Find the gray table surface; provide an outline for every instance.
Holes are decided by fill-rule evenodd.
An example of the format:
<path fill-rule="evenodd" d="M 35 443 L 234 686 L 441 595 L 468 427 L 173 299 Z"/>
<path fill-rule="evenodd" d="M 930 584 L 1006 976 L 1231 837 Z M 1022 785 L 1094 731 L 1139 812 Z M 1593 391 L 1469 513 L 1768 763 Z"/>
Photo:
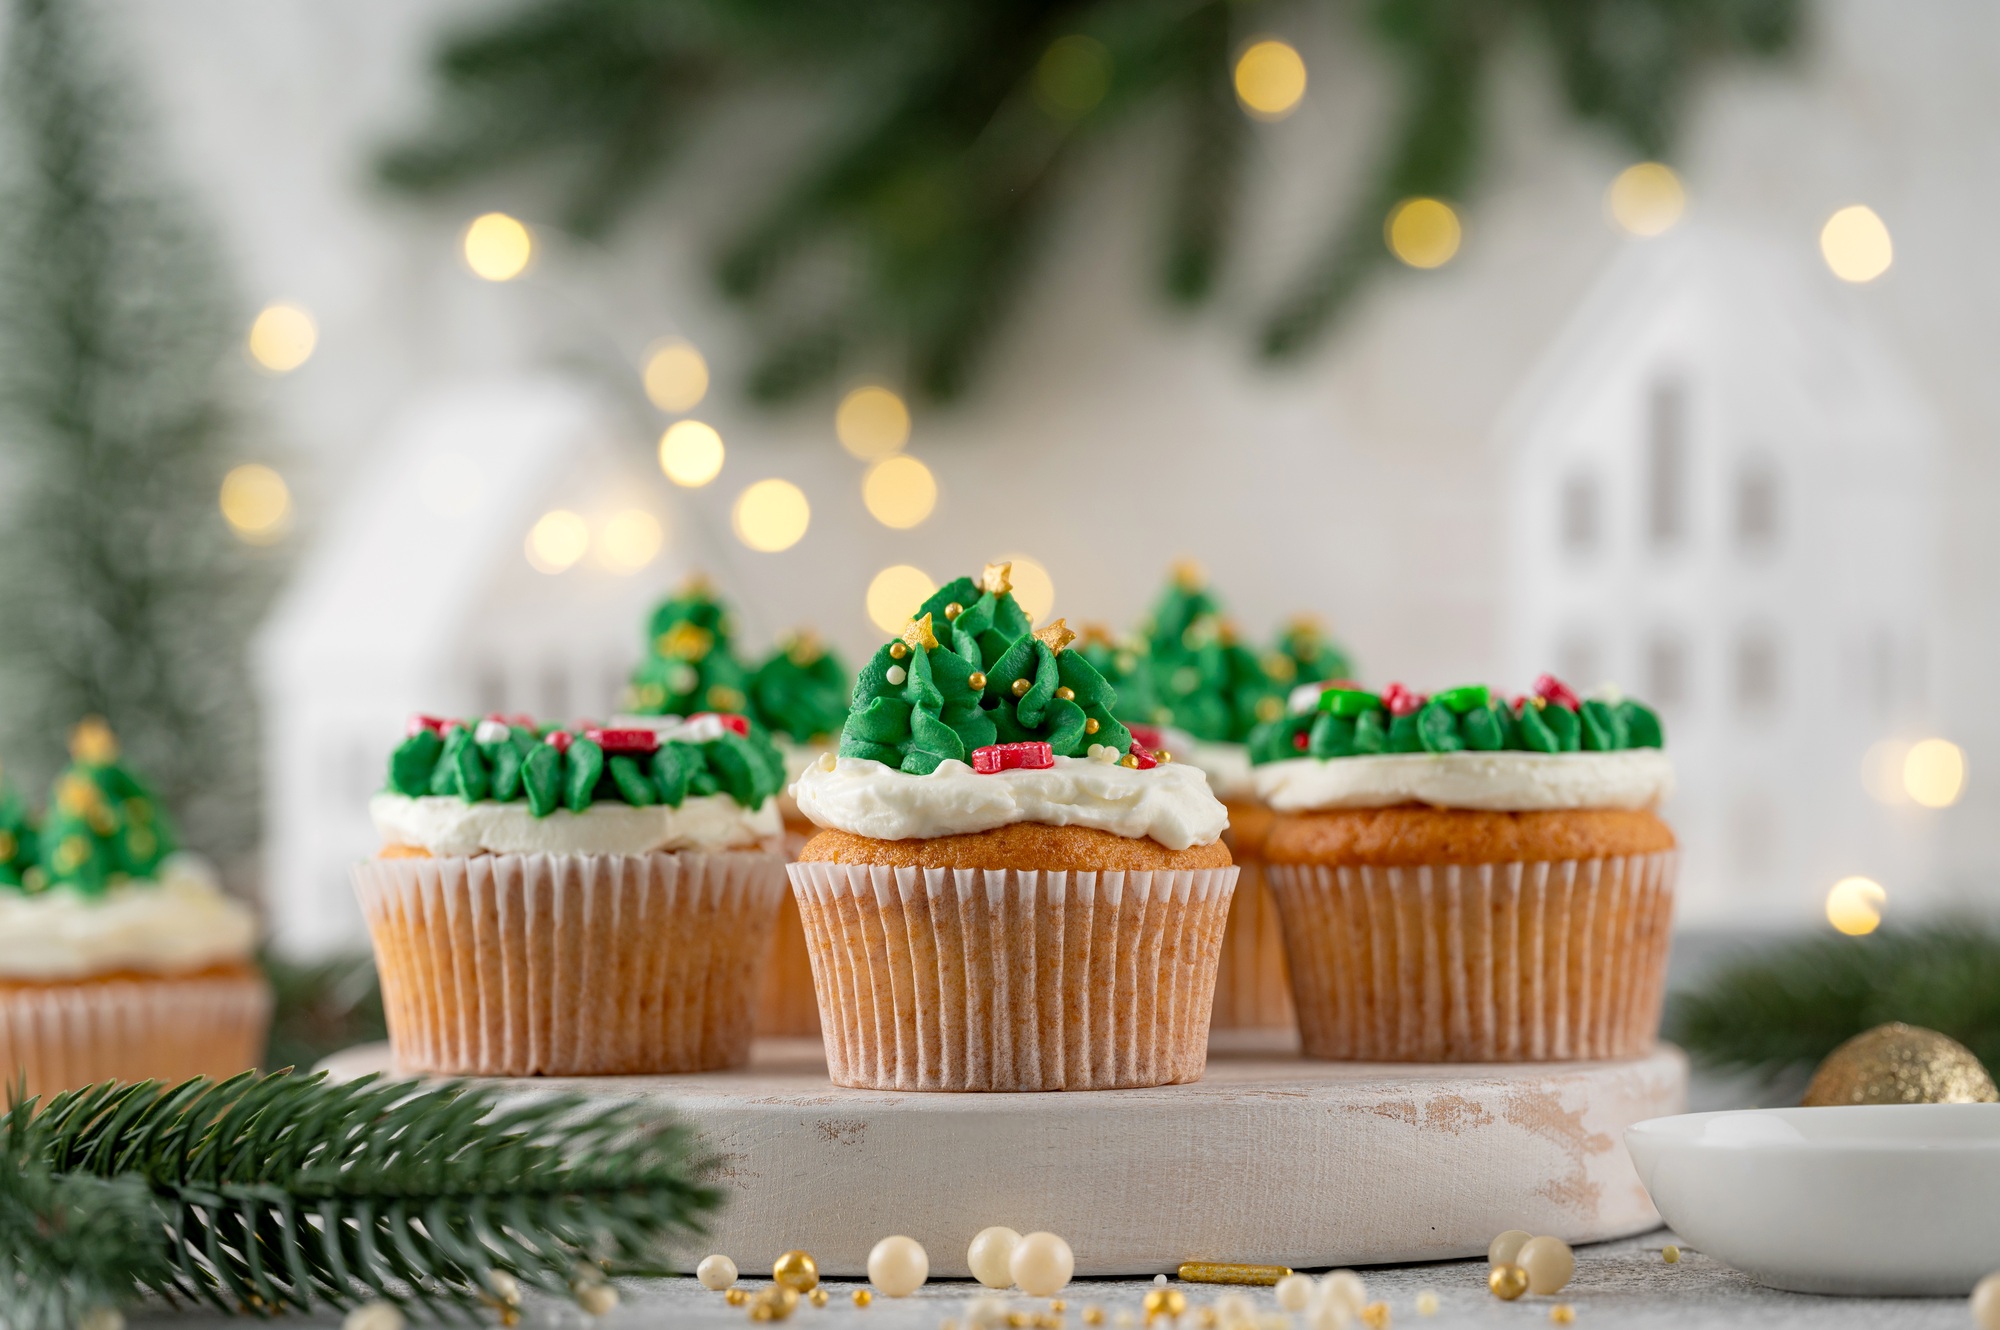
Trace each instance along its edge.
<path fill-rule="evenodd" d="M 1459 1261 L 1364 1269 L 1370 1297 L 1387 1301 L 1395 1327 L 1447 1330 L 1462 1327 L 1539 1327 L 1551 1325 L 1550 1309 L 1559 1302 L 1572 1306 L 1578 1330 L 1713 1327 L 1774 1327 L 1822 1330 L 1949 1327 L 1960 1330 L 1972 1324 L 1965 1299 L 1875 1299 L 1822 1297 L 1773 1291 L 1684 1246 L 1679 1264 L 1665 1264 L 1660 1250 L 1675 1237 L 1663 1230 L 1639 1238 L 1578 1248 L 1576 1279 L 1558 1296 L 1501 1303 L 1486 1290 L 1484 1261 Z M 743 1326 L 748 1315 L 690 1279 L 620 1281 L 621 1305 L 602 1319 L 587 1318 L 572 1304 L 531 1298 L 522 1322 L 522 1330 L 642 1330 Z M 801 1330 L 932 1330 L 959 1319 L 969 1297 L 985 1291 L 966 1281 L 935 1281 L 905 1300 L 878 1299 L 861 1309 L 850 1302 L 854 1281 L 831 1281 L 829 1306 L 820 1310 L 802 1303 L 790 1322 Z M 1150 1280 L 1079 1280 L 1066 1289 L 1065 1327 L 1082 1327 L 1081 1309 L 1091 1305 L 1105 1309 L 1105 1330 L 1117 1330 L 1121 1310 L 1138 1316 Z M 250 1323 L 200 1314 L 179 1315 L 161 1311 L 136 1314 L 132 1323 L 162 1330 L 238 1330 Z M 1277 1310 L 1270 1289 L 1236 1289 L 1179 1283 L 1192 1312 L 1230 1290 L 1253 1295 L 1261 1311 Z M 1428 1317 L 1417 1315 L 1416 1298 L 1426 1290 L 1436 1293 L 1440 1310 Z M 1048 1302 L 1013 1294 L 1010 1300 L 1023 1311 L 1048 1311 Z M 285 1321 L 291 1325 L 338 1325 L 339 1317 L 329 1315 Z M 752 1291 L 769 1281 L 745 1279 L 742 1286 Z M 1192 1314 L 1181 1322 L 1181 1330 L 1197 1325 Z M 1289 1323 L 1303 1330 L 1302 1316 Z"/>

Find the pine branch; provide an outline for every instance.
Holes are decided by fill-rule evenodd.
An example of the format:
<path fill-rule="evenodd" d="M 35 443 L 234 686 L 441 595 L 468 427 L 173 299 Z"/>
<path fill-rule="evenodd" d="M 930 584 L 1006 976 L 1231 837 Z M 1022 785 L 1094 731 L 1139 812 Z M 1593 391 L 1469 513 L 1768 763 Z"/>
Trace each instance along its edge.
<path fill-rule="evenodd" d="M 167 1274 L 164 1248 L 158 1238 L 163 1219 L 143 1181 L 132 1176 L 113 1179 L 56 1174 L 37 1161 L 14 1154 L 0 1154 L 0 1322 L 13 1330 L 66 1330 L 94 1312 L 115 1308 L 130 1299 L 136 1286 L 157 1282 Z"/>
<path fill-rule="evenodd" d="M 380 1298 L 437 1315 L 465 1314 L 493 1304 L 496 1271 L 560 1295 L 582 1265 L 655 1267 L 667 1242 L 701 1232 L 701 1216 L 719 1202 L 685 1132 L 634 1104 L 588 1105 L 574 1096 L 548 1095 L 504 1102 L 495 1090 L 363 1081 L 334 1086 L 317 1077 L 244 1075 L 226 1082 L 94 1087 L 16 1106 L 0 1122 L 0 1146 L 75 1180 L 141 1179 L 163 1216 L 163 1263 L 136 1275 L 142 1285 L 176 1302 L 206 1302 L 226 1312 L 300 1310 Z"/>

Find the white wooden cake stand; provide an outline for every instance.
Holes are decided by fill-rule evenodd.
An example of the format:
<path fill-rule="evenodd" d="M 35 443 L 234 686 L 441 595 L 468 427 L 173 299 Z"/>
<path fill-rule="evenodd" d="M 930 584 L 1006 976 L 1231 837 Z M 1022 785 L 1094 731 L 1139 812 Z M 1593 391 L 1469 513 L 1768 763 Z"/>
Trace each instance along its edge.
<path fill-rule="evenodd" d="M 1156 1089 L 1048 1094 L 918 1094 L 834 1089 L 817 1040 L 760 1040 L 749 1068 L 705 1075 L 503 1080 L 506 1087 L 647 1100 L 682 1115 L 720 1157 L 729 1199 L 704 1245 L 754 1272 L 793 1247 L 812 1252 L 823 1275 L 863 1276 L 870 1247 L 883 1235 L 906 1234 L 924 1243 L 934 1277 L 965 1277 L 968 1240 L 988 1224 L 1060 1233 L 1074 1248 L 1079 1276 L 1168 1273 L 1186 1259 L 1255 1262 L 1310 1268 L 1478 1256 L 1498 1232 L 1515 1227 L 1583 1243 L 1640 1233 L 1660 1223 L 1621 1141 L 1625 1127 L 1685 1109 L 1686 1059 L 1670 1046 L 1634 1062 L 1507 1065 L 1407 1065 L 1310 1062 L 1271 1043 L 1217 1035 L 1204 1081 Z M 393 1068 L 387 1044 L 350 1049 L 323 1064 L 339 1079 Z"/>

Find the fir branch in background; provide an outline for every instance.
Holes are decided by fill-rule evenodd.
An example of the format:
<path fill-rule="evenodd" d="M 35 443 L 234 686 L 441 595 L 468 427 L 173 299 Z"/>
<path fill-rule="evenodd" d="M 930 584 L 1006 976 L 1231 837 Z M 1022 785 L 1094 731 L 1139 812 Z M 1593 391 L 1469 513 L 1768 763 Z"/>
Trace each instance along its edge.
<path fill-rule="evenodd" d="M 1760 948 L 1715 968 L 1693 992 L 1675 994 L 1669 1005 L 1666 1033 L 1700 1063 L 1719 1070 L 1756 1073 L 1769 1080 L 1810 1069 L 1845 1039 L 1892 1020 L 1940 1031 L 1964 1044 L 1990 1068 L 2000 1067 L 2000 930 L 1981 923 L 1957 921 L 1906 930 L 1886 930 L 1860 938 L 1820 935 Z"/>
<path fill-rule="evenodd" d="M 356 1045 L 386 1040 L 387 1032 L 378 975 L 371 955 L 364 954 L 311 962 L 291 960 L 278 953 L 266 952 L 259 957 L 259 966 L 270 979 L 274 992 L 273 1022 L 263 1066 L 273 1070 L 289 1068 L 308 1072 L 327 1056 Z"/>
<path fill-rule="evenodd" d="M 125 80 L 97 57 L 91 7 L 53 0 L 11 0 L 0 99 L 0 425 L 0 754 L 25 787 L 54 777 L 70 725 L 87 713 L 107 716 L 136 768 L 147 772 L 193 846 L 227 860 L 252 848 L 256 830 L 255 745 L 245 645 L 276 575 L 270 556 L 238 545 L 217 512 L 218 485 L 236 456 L 220 384 L 237 340 L 210 251 L 153 173 L 159 155 L 143 140 Z"/>
<path fill-rule="evenodd" d="M 375 1298 L 434 1315 L 510 1307 L 521 1283 L 563 1296 L 601 1288 L 604 1270 L 658 1269 L 668 1243 L 700 1233 L 702 1217 L 720 1201 L 686 1133 L 637 1103 L 589 1106 L 571 1096 L 549 1095 L 503 1103 L 495 1090 L 371 1081 L 332 1086 L 319 1077 L 249 1075 L 218 1083 L 95 1087 L 13 1107 L 0 1121 L 0 1158 L 21 1162 L 24 1177 L 0 1194 L 0 1266 L 20 1310 L 35 1311 L 23 1275 L 57 1276 L 69 1302 L 44 1308 L 42 1322 L 9 1321 L 12 1330 L 41 1330 L 148 1289 L 178 1303 L 204 1302 L 228 1314 L 345 1307 Z M 76 1208 L 113 1202 L 104 1232 L 57 1244 L 50 1233 L 73 1233 Z M 130 1241 L 134 1187 L 152 1211 L 143 1242 Z"/>
<path fill-rule="evenodd" d="M 1385 117 L 1372 174 L 1329 224 L 1327 238 L 1265 322 L 1260 345 L 1276 358 L 1314 346 L 1388 256 L 1382 228 L 1392 207 L 1412 195 L 1471 201 L 1488 146 L 1493 65 L 1524 39 L 1543 43 L 1569 110 L 1643 157 L 1667 153 L 1696 76 L 1729 56 L 1774 57 L 1796 43 L 1803 0 L 1380 0 L 1357 9 L 1325 0 L 754 0 L 533 0 L 501 19 L 480 18 L 445 42 L 435 64 L 443 95 L 432 123 L 383 158 L 384 178 L 405 190 L 435 193 L 536 167 L 557 194 L 552 211 L 579 236 L 603 237 L 649 196 L 722 98 L 780 88 L 812 98 L 815 140 L 767 197 L 733 200 L 734 231 L 718 237 L 718 282 L 744 308 L 760 349 L 747 386 L 762 401 L 792 399 L 858 362 L 900 359 L 911 390 L 936 399 L 961 393 L 1027 277 L 1081 145 L 1158 105 L 1168 109 L 1179 160 L 1164 207 L 1162 285 L 1172 299 L 1201 301 L 1226 278 L 1250 127 L 1233 94 L 1234 63 L 1248 42 L 1325 7 L 1400 68 L 1397 104 Z"/>
<path fill-rule="evenodd" d="M 161 1216 L 144 1181 L 132 1175 L 113 1179 L 56 1174 L 38 1161 L 16 1154 L 0 1153 L 0 1323 L 12 1330 L 60 1330 L 84 1324 L 132 1300 L 135 1289 L 157 1283 L 171 1273 L 161 1233 Z"/>

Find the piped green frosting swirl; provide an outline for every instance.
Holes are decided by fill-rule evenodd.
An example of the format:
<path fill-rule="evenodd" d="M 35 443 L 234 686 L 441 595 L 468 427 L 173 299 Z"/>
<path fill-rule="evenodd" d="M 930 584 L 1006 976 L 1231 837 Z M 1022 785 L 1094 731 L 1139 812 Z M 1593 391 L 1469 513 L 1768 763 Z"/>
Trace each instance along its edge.
<path fill-rule="evenodd" d="M 767 729 L 801 744 L 823 742 L 839 732 L 845 719 L 853 679 L 842 662 L 811 633 L 801 631 L 785 641 L 758 668 L 748 684 L 753 716 Z"/>
<path fill-rule="evenodd" d="M 1219 604 L 1192 565 L 1182 565 L 1157 603 L 1146 629 L 1154 688 L 1165 722 L 1209 742 L 1244 742 L 1257 724 L 1281 716 L 1283 704 L 1278 685 L 1268 675 L 1256 652 L 1238 641 Z"/>
<path fill-rule="evenodd" d="M 625 707 L 631 713 L 649 715 L 689 715 L 708 711 L 740 713 L 748 706 L 749 669 L 733 654 L 734 619 L 704 580 L 694 579 L 655 610 L 648 628 L 649 653 L 634 671 L 626 692 Z"/>
<path fill-rule="evenodd" d="M 0 886 L 33 887 L 40 886 L 45 877 L 37 868 L 37 829 L 31 811 L 10 782 L 0 772 Z"/>
<path fill-rule="evenodd" d="M 1381 696 L 1360 690 L 1330 689 L 1322 694 L 1317 709 L 1258 726 L 1248 743 L 1253 764 L 1305 757 L 1326 758 L 1422 752 L 1443 753 L 1467 751 L 1590 752 L 1663 747 L 1663 730 L 1657 713 L 1633 699 L 1584 699 L 1575 709 L 1537 697 L 1525 697 L 1512 704 L 1482 685 L 1467 685 L 1436 694 L 1404 714 L 1394 714 Z"/>
<path fill-rule="evenodd" d="M 56 780 L 39 837 L 41 882 L 47 889 L 65 885 L 85 895 L 98 895 L 125 881 L 154 879 L 162 862 L 176 849 L 176 839 L 166 812 L 150 789 L 120 762 L 116 741 L 100 720 L 82 722 L 71 737 L 72 763 Z M 26 885 L 34 879 L 23 873 Z"/>

